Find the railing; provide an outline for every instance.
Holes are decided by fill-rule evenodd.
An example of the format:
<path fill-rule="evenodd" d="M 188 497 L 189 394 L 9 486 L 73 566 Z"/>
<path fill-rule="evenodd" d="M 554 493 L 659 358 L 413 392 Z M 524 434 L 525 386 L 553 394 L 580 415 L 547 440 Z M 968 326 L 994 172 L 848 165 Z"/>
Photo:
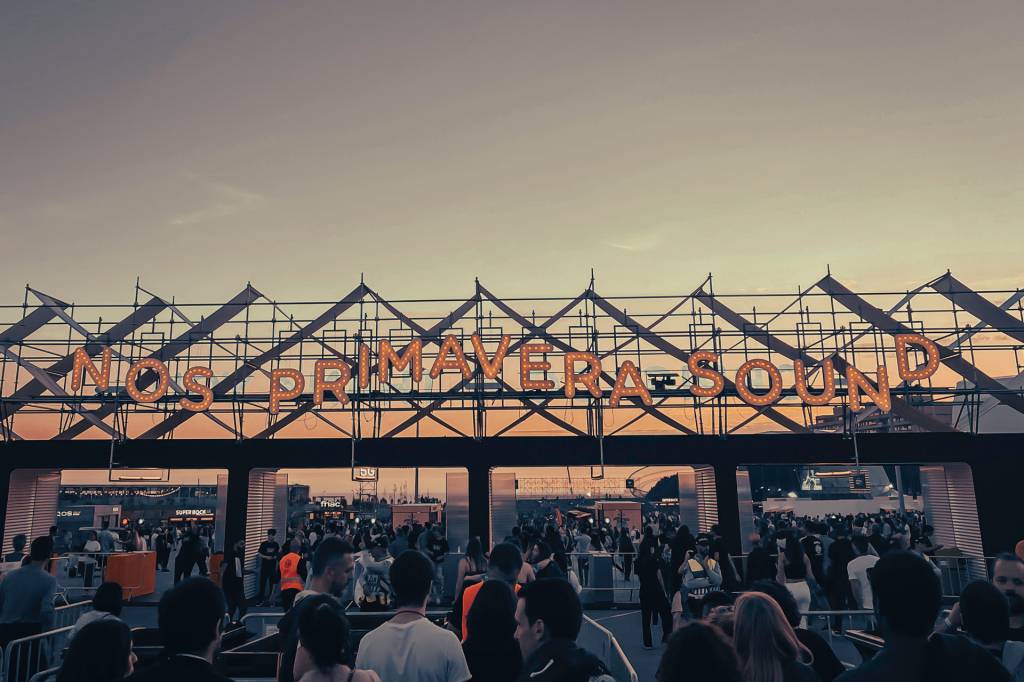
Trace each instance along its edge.
<path fill-rule="evenodd" d="M 134 553 L 125 551 L 105 552 L 95 552 L 73 551 L 55 556 L 51 560 L 50 573 L 56 577 L 58 581 L 56 598 L 68 604 L 70 592 L 79 593 L 79 598 L 97 590 L 98 586 L 104 582 L 106 578 L 107 558 L 115 556 L 126 556 Z M 122 589 L 130 601 L 143 585 L 129 585 L 121 584 Z M 77 570 L 75 580 L 82 580 L 83 585 L 71 584 L 67 582 L 70 578 L 70 570 L 73 566 Z M 90 584 L 85 586 L 85 576 L 88 572 Z"/>
<path fill-rule="evenodd" d="M 93 606 L 91 601 L 83 601 L 58 607 L 54 609 L 54 616 L 53 629 L 58 629 L 74 625 L 82 614 L 92 610 Z"/>
<path fill-rule="evenodd" d="M 928 557 L 939 570 L 941 575 L 940 580 L 944 596 L 949 597 L 957 597 L 970 581 L 980 579 L 988 579 L 992 574 L 992 570 L 995 557 L 983 557 L 964 555 L 940 555 Z M 739 575 L 747 576 L 746 565 L 747 555 L 741 554 L 730 557 Z M 777 555 L 770 555 L 774 561 Z"/>
<path fill-rule="evenodd" d="M 575 574 L 582 589 L 585 601 L 605 601 L 613 603 L 634 603 L 638 600 L 639 578 L 636 572 L 635 553 L 611 553 L 603 551 L 585 553 L 573 552 L 566 554 L 569 567 Z M 630 577 L 626 579 L 625 568 L 628 559 L 631 564 Z"/>
<path fill-rule="evenodd" d="M 849 619 L 851 624 L 857 624 L 857 618 L 862 622 L 863 627 L 868 627 L 873 621 L 874 612 L 870 610 L 815 610 L 800 612 L 801 616 L 807 619 L 807 625 L 810 630 L 813 621 L 819 618 L 823 619 L 826 637 L 831 645 L 834 634 L 833 624 L 838 622 L 838 633 L 843 636 L 847 630 L 846 620 Z"/>
<path fill-rule="evenodd" d="M 22 682 L 29 679 L 41 670 L 45 670 L 60 662 L 63 651 L 73 628 L 69 626 L 14 640 L 8 644 L 4 653 L 3 678 L 4 682 Z"/>
<path fill-rule="evenodd" d="M 256 636 L 261 636 L 277 631 L 277 624 L 284 615 L 282 612 L 250 612 L 241 618 L 240 622 L 248 631 Z"/>
<path fill-rule="evenodd" d="M 612 633 L 585 614 L 582 626 L 576 641 L 577 645 L 598 657 L 608 670 L 616 682 L 638 682 L 638 677 L 635 670 Z"/>
<path fill-rule="evenodd" d="M 28 682 L 51 682 L 56 679 L 56 677 L 60 670 L 60 665 L 37 673 L 30 678 Z"/>

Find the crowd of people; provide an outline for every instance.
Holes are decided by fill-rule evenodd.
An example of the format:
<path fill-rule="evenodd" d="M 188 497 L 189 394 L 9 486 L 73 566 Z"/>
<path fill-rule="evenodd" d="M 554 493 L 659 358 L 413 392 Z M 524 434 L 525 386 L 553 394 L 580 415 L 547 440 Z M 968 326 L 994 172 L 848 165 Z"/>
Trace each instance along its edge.
<path fill-rule="evenodd" d="M 330 538 L 341 540 L 353 547 L 357 557 L 355 576 L 347 596 L 365 611 L 384 611 L 393 607 L 393 587 L 388 577 L 391 563 L 406 550 L 415 549 L 427 555 L 431 561 L 433 576 L 429 601 L 439 605 L 444 599 L 444 564 L 450 548 L 442 526 L 434 522 L 404 524 L 397 528 L 372 520 L 304 524 L 292 530 L 280 542 L 277 529 L 268 529 L 265 538 L 256 549 L 256 567 L 251 569 L 244 566 L 244 544 L 238 543 L 226 552 L 223 565 L 228 566 L 233 585 L 240 585 L 243 572 L 256 573 L 258 590 L 255 602 L 263 606 L 277 604 L 288 610 L 309 578 L 309 567 L 315 552 L 321 543 Z M 466 549 L 466 557 L 477 557 L 477 564 L 467 573 L 462 572 L 464 562 L 460 562 L 456 592 L 466 577 L 480 574 L 476 569 L 482 556 L 479 540 L 471 541 Z M 245 606 L 242 602 L 237 609 L 243 616 Z"/>
<path fill-rule="evenodd" d="M 538 577 L 522 585 L 517 578 L 528 563 L 519 545 L 503 541 L 486 553 L 487 571 L 464 587 L 457 604 L 465 611 L 448 617 L 447 627 L 439 625 L 428 609 L 435 575 L 432 559 L 420 550 L 405 549 L 390 564 L 387 575 L 395 598 L 388 620 L 362 637 L 356 653 L 342 597 L 353 581 L 358 550 L 345 540 L 327 536 L 311 553 L 308 579 L 279 623 L 281 660 L 277 677 L 281 682 L 518 681 L 612 682 L 604 662 L 575 644 L 582 625 L 582 607 L 576 588 L 564 577 Z M 920 554 L 899 548 L 884 552 L 869 574 L 877 629 L 885 647 L 858 668 L 846 670 L 820 635 L 800 625 L 800 611 L 793 593 L 776 579 L 758 579 L 737 593 L 714 589 L 692 600 L 691 611 L 673 625 L 656 675 L 659 682 L 699 679 L 751 682 L 794 682 L 883 680 L 1020 680 L 1024 674 L 1024 645 L 1021 641 L 1024 597 L 1024 562 L 1014 554 L 999 557 L 992 581 L 970 583 L 949 618 L 940 618 L 942 590 L 930 563 Z M 223 632 L 227 603 L 221 590 L 205 577 L 188 578 L 163 595 L 159 608 L 159 625 L 165 654 L 156 664 L 136 672 L 129 630 L 120 620 L 120 586 L 105 583 L 96 594 L 94 608 L 77 623 L 58 681 L 112 682 L 128 678 L 144 682 L 189 679 L 205 682 L 224 682 L 213 665 Z"/>
<path fill-rule="evenodd" d="M 440 566 L 448 550 L 439 524 L 412 524 L 392 530 L 379 523 L 316 525 L 292 531 L 279 544 L 272 529 L 257 550 L 259 600 L 275 599 L 286 609 L 278 624 L 279 682 L 467 681 L 522 682 L 529 680 L 612 681 L 605 662 L 575 644 L 583 623 L 580 591 L 595 551 L 611 553 L 618 572 L 638 577 L 641 629 L 646 647 L 655 648 L 651 628 L 659 625 L 662 645 L 658 682 L 699 678 L 761 682 L 858 682 L 862 680 L 971 679 L 1024 681 L 1024 560 L 1010 553 L 995 560 L 991 581 L 971 582 L 946 617 L 940 615 L 943 590 L 931 553 L 938 549 L 921 514 L 880 514 L 801 519 L 785 512 L 758 515 L 755 547 L 743 563 L 731 559 L 716 528 L 695 535 L 669 515 L 649 514 L 638 529 L 545 518 L 526 520 L 487 552 L 479 539 L 471 540 L 458 560 L 454 603 L 439 609 Z M 120 619 L 121 587 L 107 582 L 96 591 L 93 606 L 74 627 L 58 680 L 225 680 L 213 665 L 225 627 L 244 609 L 245 544 L 238 542 L 227 551 L 221 569 L 222 588 L 204 576 L 184 577 L 160 599 L 159 622 L 164 656 L 136 673 L 130 632 Z M 52 626 L 55 580 L 45 568 L 53 553 L 52 537 L 33 540 L 23 566 L 7 574 L 0 585 L 0 644 Z M 802 614 L 818 605 L 871 611 L 867 625 L 885 641 L 882 649 L 858 668 L 847 670 L 819 631 L 809 628 Z M 354 636 L 345 610 L 352 605 L 366 611 L 383 611 L 387 621 L 360 637 Z"/>
<path fill-rule="evenodd" d="M 214 552 L 214 535 L 212 526 L 208 524 L 197 525 L 189 522 L 178 524 L 136 525 L 121 529 L 112 528 L 109 521 L 101 521 L 101 527 L 84 532 L 81 541 L 76 541 L 72 530 L 61 532 L 58 526 L 51 526 L 48 534 L 53 554 L 70 558 L 68 569 L 68 577 L 82 577 L 84 588 L 92 588 L 95 575 L 103 568 L 109 555 L 121 552 L 152 551 L 156 554 L 157 571 L 171 573 L 169 566 L 173 555 L 174 582 L 178 582 L 195 571 L 200 575 L 209 575 L 208 561 Z M 3 555 L 4 564 L 27 562 L 27 535 L 19 534 L 12 537 L 12 552 Z"/>
<path fill-rule="evenodd" d="M 690 611 L 690 602 L 714 591 L 739 591 L 760 580 L 776 580 L 788 588 L 801 610 L 871 610 L 872 598 L 867 572 L 881 556 L 894 549 L 909 550 L 921 556 L 941 579 L 940 571 L 932 557 L 942 547 L 933 541 L 934 530 L 919 511 L 801 517 L 789 512 L 763 512 L 754 518 L 753 548 L 743 562 L 731 556 L 715 524 L 705 533 L 694 534 L 672 514 L 650 513 L 634 528 L 607 520 L 564 517 L 557 511 L 524 518 L 505 540 L 521 546 L 528 556 L 534 551 L 549 552 L 555 564 L 571 581 L 587 585 L 594 553 L 608 554 L 619 578 L 627 585 L 639 587 L 644 645 L 652 647 L 651 623 L 662 622 L 662 641 L 668 638 L 670 623 L 678 624 Z"/>

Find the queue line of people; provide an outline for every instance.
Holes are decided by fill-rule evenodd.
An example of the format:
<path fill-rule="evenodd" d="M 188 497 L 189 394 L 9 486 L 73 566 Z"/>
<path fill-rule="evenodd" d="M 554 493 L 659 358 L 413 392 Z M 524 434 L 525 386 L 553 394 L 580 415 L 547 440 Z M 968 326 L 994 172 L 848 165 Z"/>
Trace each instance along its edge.
<path fill-rule="evenodd" d="M 407 548 L 390 561 L 386 577 L 394 593 L 390 619 L 363 637 L 355 653 L 341 599 L 354 581 L 359 550 L 341 537 L 320 538 L 310 557 L 308 578 L 279 625 L 282 658 L 278 678 L 282 682 L 389 682 L 393 680 L 588 681 L 611 679 L 602 661 L 574 644 L 582 623 L 582 608 L 576 588 L 564 577 L 535 577 L 556 563 L 554 553 L 534 542 L 527 557 L 516 543 L 498 543 L 486 556 L 486 572 L 466 582 L 445 627 L 435 624 L 430 607 L 436 565 L 427 553 Z M 687 600 L 687 612 L 674 620 L 656 677 L 661 682 L 698 678 L 760 682 L 858 682 L 868 680 L 1024 679 L 1024 561 L 1012 553 L 998 557 L 991 581 L 971 583 L 947 618 L 939 619 L 942 590 L 932 564 L 919 552 L 892 547 L 883 553 L 867 573 L 876 628 L 886 643 L 879 653 L 856 669 L 845 671 L 822 637 L 801 624 L 798 598 L 778 576 L 752 581 L 739 593 L 713 589 Z M 93 609 L 76 624 L 58 681 L 107 682 L 193 679 L 202 682 L 225 682 L 213 665 L 223 632 L 228 605 L 222 590 L 202 576 L 183 580 L 163 596 L 157 613 L 165 652 L 158 664 L 135 673 L 130 633 L 120 620 L 121 586 L 104 583 L 96 593 Z M 44 565 L 53 550 L 45 536 L 33 542 L 29 563 L 0 581 L 0 621 L 31 598 L 41 614 L 53 597 Z M 710 565 L 713 539 L 697 536 L 692 557 L 699 566 Z M 638 551 L 637 568 L 643 575 L 657 562 L 655 549 Z M 528 565 L 535 576 L 524 584 L 519 579 Z M 656 548 L 653 530 L 639 543 Z"/>
<path fill-rule="evenodd" d="M 350 629 L 340 599 L 353 579 L 356 549 L 343 540 L 328 537 L 313 552 L 310 579 L 280 623 L 282 658 L 278 679 L 285 682 L 496 681 L 611 682 L 603 662 L 574 644 L 582 623 L 582 608 L 576 590 L 565 578 L 540 578 L 521 586 L 515 578 L 524 560 L 520 549 L 510 543 L 497 544 L 488 555 L 488 571 L 472 587 L 465 620 L 460 617 L 461 633 L 435 625 L 428 610 L 434 568 L 427 554 L 406 549 L 391 564 L 388 577 L 395 589 L 395 608 L 389 620 L 363 637 L 353 657 Z M 962 630 L 932 634 L 939 616 L 942 593 L 939 580 L 924 557 L 906 550 L 889 550 L 870 572 L 876 628 L 886 643 L 880 652 L 857 668 L 845 671 L 821 636 L 800 626 L 798 604 L 790 591 L 776 580 L 758 580 L 738 595 L 716 590 L 702 596 L 700 617 L 685 619 L 670 635 L 656 675 L 659 682 L 699 679 L 751 682 L 796 682 L 927 679 L 940 681 L 966 679 L 1002 680 L 1021 679 L 1024 645 L 1012 639 L 1010 620 L 1024 591 L 1024 562 L 1014 555 L 1001 556 L 992 582 L 974 582 L 964 591 L 957 613 Z M 222 592 L 207 579 L 190 577 L 164 595 L 159 608 L 159 624 L 166 651 L 159 664 L 132 674 L 136 662 L 115 613 L 96 615 L 76 629 L 59 680 L 102 682 L 194 679 L 203 682 L 225 682 L 212 665 L 222 634 L 226 604 Z"/>

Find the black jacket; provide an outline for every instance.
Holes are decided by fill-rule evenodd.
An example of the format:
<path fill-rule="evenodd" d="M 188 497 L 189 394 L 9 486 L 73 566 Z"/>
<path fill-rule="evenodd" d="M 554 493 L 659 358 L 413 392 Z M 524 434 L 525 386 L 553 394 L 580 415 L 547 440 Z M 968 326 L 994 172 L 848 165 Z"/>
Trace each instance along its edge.
<path fill-rule="evenodd" d="M 588 682 L 594 678 L 600 679 L 602 675 L 608 675 L 608 671 L 596 656 L 580 648 L 571 640 L 554 639 L 540 646 L 524 663 L 517 682 Z M 606 680 L 614 680 L 609 675 Z"/>
<path fill-rule="evenodd" d="M 566 574 L 561 569 L 555 561 L 550 561 L 543 569 L 535 570 L 536 579 L 553 578 L 559 578 L 566 579 Z"/>
<path fill-rule="evenodd" d="M 837 678 L 837 682 L 907 682 L 911 680 L 925 680 L 929 682 L 1011 682 L 1012 678 L 998 660 L 985 650 L 962 636 L 934 634 L 925 642 L 915 643 L 898 648 L 886 646 L 858 668 L 847 671 Z"/>
<path fill-rule="evenodd" d="M 203 660 L 187 656 L 172 656 L 162 660 L 153 667 L 140 671 L 127 678 L 129 682 L 233 682 L 229 679 L 217 673 L 211 664 Z"/>
<path fill-rule="evenodd" d="M 516 679 L 522 667 L 521 655 L 517 642 L 510 637 L 506 641 L 498 643 L 480 641 L 472 637 L 462 644 L 464 654 L 472 676 L 472 682 L 511 682 Z"/>

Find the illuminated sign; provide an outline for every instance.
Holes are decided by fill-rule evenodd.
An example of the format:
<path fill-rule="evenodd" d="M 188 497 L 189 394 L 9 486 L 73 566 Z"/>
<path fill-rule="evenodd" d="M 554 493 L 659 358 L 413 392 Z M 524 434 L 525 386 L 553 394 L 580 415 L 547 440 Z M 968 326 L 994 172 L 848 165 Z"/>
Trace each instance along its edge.
<path fill-rule="evenodd" d="M 870 492 L 870 482 L 868 472 L 863 470 L 859 470 L 851 472 L 850 477 L 850 491 L 853 493 L 863 493 Z"/>
<path fill-rule="evenodd" d="M 60 495 L 67 497 L 92 498 L 144 497 L 155 498 L 174 496 L 187 497 L 208 497 L 216 495 L 216 486 L 175 486 L 171 487 L 153 486 L 134 486 L 130 487 L 110 486 L 62 486 L 60 490 Z"/>
<path fill-rule="evenodd" d="M 357 481 L 377 481 L 379 473 L 377 467 L 354 467 L 352 470 L 352 480 Z"/>
<path fill-rule="evenodd" d="M 322 508 L 338 509 L 346 507 L 346 499 L 341 496 L 327 496 L 316 499 L 321 507 Z"/>
<path fill-rule="evenodd" d="M 175 515 L 185 517 L 193 516 L 195 517 L 212 516 L 214 513 L 212 509 L 198 508 L 200 509 L 179 509 L 175 510 Z"/>
<path fill-rule="evenodd" d="M 313 404 L 322 405 L 329 395 L 343 406 L 349 402 L 348 385 L 355 379 L 356 392 L 367 392 L 375 374 L 380 382 L 391 382 L 395 373 L 408 371 L 415 386 L 423 380 L 424 339 L 414 338 L 398 350 L 386 339 L 378 343 L 375 372 L 370 369 L 374 363 L 368 345 L 360 343 L 356 371 L 339 359 L 316 359 L 313 368 Z M 614 371 L 614 387 L 607 392 L 598 385 L 598 378 L 613 368 L 602 369 L 602 359 L 593 353 L 570 351 L 562 355 L 564 376 L 561 394 L 568 399 L 607 400 L 608 406 L 619 407 L 622 398 L 632 398 L 649 407 L 654 403 L 635 363 L 625 359 Z M 763 409 L 779 400 L 785 385 L 795 385 L 798 397 L 807 405 L 825 405 L 834 397 L 836 384 L 833 363 L 827 359 L 820 364 L 825 389 L 816 395 L 808 389 L 805 364 L 796 360 L 792 382 L 784 379 L 778 366 L 765 359 L 751 359 L 739 366 L 733 379 L 737 394 L 746 404 Z M 905 381 L 922 381 L 935 373 L 940 362 L 938 345 L 920 334 L 896 334 L 894 343 L 899 377 Z M 167 366 L 153 357 L 134 362 L 125 375 L 125 387 L 131 399 L 150 404 L 165 398 L 172 384 Z M 551 343 L 522 343 L 519 347 L 519 384 L 522 391 L 551 392 L 559 390 L 547 373 L 557 364 L 550 362 L 554 347 Z M 861 410 L 863 397 L 869 398 L 881 412 L 888 412 L 892 406 L 886 365 L 877 366 L 877 385 L 852 364 L 846 364 L 843 377 L 848 387 L 851 409 Z M 705 384 L 695 382 L 688 390 L 695 397 L 714 397 L 724 392 L 727 378 L 716 369 L 717 354 L 698 350 L 687 358 L 688 369 Z M 273 414 L 280 412 L 282 402 L 299 399 L 306 389 L 306 376 L 295 368 L 281 368 L 271 371 L 267 409 Z M 213 392 L 208 384 L 214 373 L 207 367 L 197 366 L 186 369 L 182 382 L 187 392 L 177 402 L 183 410 L 201 413 L 212 405 Z M 100 390 L 109 390 L 112 356 L 109 347 L 101 353 L 99 368 L 83 347 L 75 350 L 71 385 L 77 391 L 87 375 Z M 436 379 L 444 371 L 458 372 L 466 382 L 474 375 L 465 351 L 454 334 L 446 336 L 428 375 Z M 512 339 L 504 334 L 493 357 L 489 358 L 477 333 L 472 335 L 472 355 L 482 374 L 489 379 L 497 379 Z M 922 349 L 927 359 L 924 365 L 913 369 L 907 355 L 910 346 Z M 755 369 L 769 378 L 767 389 L 754 389 L 750 378 Z M 145 371 L 156 376 L 156 385 L 141 392 L 137 383 Z"/>

